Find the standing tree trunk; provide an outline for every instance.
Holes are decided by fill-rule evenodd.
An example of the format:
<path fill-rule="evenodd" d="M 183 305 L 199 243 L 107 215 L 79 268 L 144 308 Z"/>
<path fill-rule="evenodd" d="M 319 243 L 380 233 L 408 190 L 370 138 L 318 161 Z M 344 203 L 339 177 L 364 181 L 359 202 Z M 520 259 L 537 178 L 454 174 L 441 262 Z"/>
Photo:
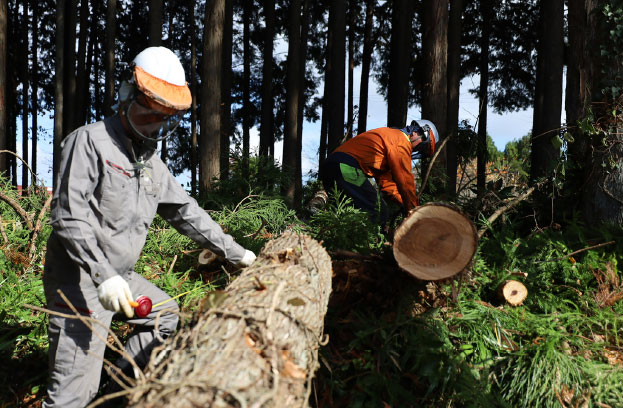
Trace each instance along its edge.
<path fill-rule="evenodd" d="M 22 172 L 21 178 L 22 186 L 22 195 L 25 195 L 29 184 L 29 170 L 25 164 L 28 162 L 28 147 L 29 143 L 28 134 L 28 121 L 29 111 L 28 107 L 29 71 L 29 60 L 28 56 L 29 44 L 29 25 L 28 4 L 28 0 L 23 0 L 23 15 L 21 24 L 23 33 L 21 50 L 22 54 L 22 74 L 23 78 L 22 83 L 22 158 L 24 161 L 21 166 Z"/>
<path fill-rule="evenodd" d="M 325 159 L 331 152 L 328 148 L 327 144 L 328 134 L 328 120 L 329 116 L 328 112 L 329 106 L 330 79 L 332 74 L 331 71 L 331 50 L 333 46 L 332 35 L 331 30 L 328 30 L 327 37 L 327 41 L 325 49 L 325 72 L 322 104 L 321 125 L 319 148 L 319 168 L 320 168 Z"/>
<path fill-rule="evenodd" d="M 311 381 L 318 366 L 318 350 L 323 340 L 324 319 L 331 290 L 331 259 L 321 245 L 309 237 L 289 231 L 279 238 L 268 243 L 259 255 L 256 261 L 228 286 L 224 293 L 209 294 L 196 316 L 194 326 L 182 329 L 152 354 L 157 357 L 160 349 L 167 348 L 171 350 L 167 358 L 159 363 L 152 360 L 148 368 L 146 380 L 130 390 L 129 401 L 132 407 L 185 407 L 189 406 L 214 407 L 308 407 L 311 390 Z"/>
<path fill-rule="evenodd" d="M 243 0 L 243 63 L 243 98 L 242 121 L 242 131 L 243 135 L 242 146 L 242 173 L 244 179 L 248 179 L 249 175 L 250 136 L 251 118 L 250 87 L 251 75 L 250 73 L 252 56 L 251 55 L 250 36 L 251 0 Z"/>
<path fill-rule="evenodd" d="M 221 180 L 227 179 L 229 175 L 230 142 L 233 132 L 231 112 L 232 98 L 232 82 L 233 78 L 232 63 L 233 27 L 233 0 L 226 0 L 225 5 L 225 16 L 223 32 L 222 61 L 222 75 L 221 96 L 222 100 L 221 105 L 221 130 L 220 153 L 220 176 Z"/>
<path fill-rule="evenodd" d="M 286 99 L 284 129 L 283 158 L 283 170 L 285 174 L 284 183 L 282 189 L 286 202 L 291 206 L 298 208 L 301 203 L 294 201 L 297 194 L 297 188 L 301 182 L 299 174 L 296 174 L 297 162 L 301 161 L 301 153 L 298 149 L 297 133 L 298 127 L 298 109 L 300 86 L 299 79 L 300 75 L 299 71 L 300 57 L 300 28 L 301 0 L 292 0 L 289 5 L 288 20 L 288 48 L 287 71 Z"/>
<path fill-rule="evenodd" d="M 389 70 L 389 74 L 387 94 L 387 104 L 388 108 L 387 121 L 387 126 L 401 128 L 405 126 L 407 119 L 409 87 L 409 77 L 412 46 L 411 43 L 412 19 L 413 8 L 410 0 L 393 0 L 392 22 L 390 52 Z"/>
<path fill-rule="evenodd" d="M 7 40 L 8 32 L 7 28 L 8 14 L 7 0 L 0 0 L 0 150 L 6 150 L 8 146 L 8 136 L 6 95 L 7 91 L 7 68 L 6 64 L 7 58 Z M 7 156 L 6 154 L 0 154 L 0 174 L 6 176 L 9 170 Z"/>
<path fill-rule="evenodd" d="M 63 137 L 71 132 L 77 127 L 76 116 L 76 49 L 75 51 L 78 2 L 78 0 L 66 0 L 65 16 L 64 55 L 65 59 L 64 68 L 64 91 L 64 102 Z"/>
<path fill-rule="evenodd" d="M 537 58 L 537 67 L 532 137 L 531 162 L 531 180 L 535 180 L 541 177 L 552 177 L 560 150 L 553 143 L 553 139 L 559 136 L 561 111 L 562 107 L 562 87 L 564 40 L 564 0 L 541 1 L 539 22 L 540 28 L 539 42 Z"/>
<path fill-rule="evenodd" d="M 150 0 L 149 3 L 148 24 L 149 34 L 149 46 L 160 46 L 162 42 L 163 9 L 163 0 Z"/>
<path fill-rule="evenodd" d="M 297 149 L 300 157 L 302 150 L 304 114 L 306 102 L 306 74 L 309 27 L 310 12 L 309 11 L 309 0 L 303 0 L 303 8 L 301 22 L 301 33 L 300 44 L 301 42 L 299 69 L 299 75 L 298 80 L 300 89 L 299 94 L 297 118 Z M 296 178 L 299 182 L 295 189 L 295 193 L 294 202 L 302 204 L 302 161 L 300 158 L 296 165 L 296 174 L 299 176 Z"/>
<path fill-rule="evenodd" d="M 93 71 L 93 78 L 94 89 L 98 89 L 99 85 L 96 71 L 97 63 L 96 44 L 98 40 L 97 24 L 92 24 L 89 31 L 88 50 L 86 60 L 86 66 L 85 75 L 87 83 L 89 84 L 92 77 L 91 75 Z M 82 104 L 85 107 L 83 111 L 82 123 L 88 123 L 92 122 L 93 111 L 98 109 L 96 107 L 99 101 L 95 98 L 92 104 L 91 93 L 91 86 L 87 85 L 83 90 L 81 98 Z M 95 2 L 93 5 L 93 13 L 90 21 L 100 21 L 100 2 Z M 98 120 L 96 115 L 95 121 Z"/>
<path fill-rule="evenodd" d="M 199 145 L 200 159 L 200 193 L 205 194 L 210 188 L 214 178 L 219 178 L 219 162 L 221 131 L 220 115 L 221 111 L 222 44 L 223 40 L 223 28 L 225 8 L 225 0 L 215 0 L 206 4 L 206 13 L 204 25 L 202 57 L 201 86 L 200 139 Z"/>
<path fill-rule="evenodd" d="M 347 108 L 347 132 L 346 139 L 353 137 L 354 108 L 353 93 L 354 83 L 353 74 L 354 70 L 355 32 L 354 24 L 355 20 L 355 15 L 354 17 L 356 7 L 353 0 L 349 0 L 348 21 L 348 91 L 347 98 L 348 96 Z"/>
<path fill-rule="evenodd" d="M 196 196 L 197 190 L 197 113 L 196 96 L 197 92 L 196 69 L 197 63 L 196 48 L 196 33 L 195 10 L 195 0 L 191 0 L 189 3 L 189 11 L 188 15 L 189 19 L 188 23 L 190 28 L 191 50 L 191 65 L 189 74 L 190 76 L 190 85 L 192 101 L 191 106 L 191 115 L 190 119 L 191 123 L 191 156 L 190 160 L 191 164 L 191 192 L 193 196 Z"/>
<path fill-rule="evenodd" d="M 426 0 L 423 4 L 423 21 L 428 22 L 424 26 L 422 37 L 422 50 L 424 66 L 428 68 L 424 70 L 424 80 L 421 105 L 422 117 L 433 122 L 436 126 L 439 133 L 440 140 L 446 137 L 446 132 L 448 87 L 447 66 L 448 52 L 447 48 L 448 34 L 448 0 Z M 445 170 L 446 164 L 445 151 L 441 151 L 437 158 L 435 176 L 441 183 L 445 185 Z"/>
<path fill-rule="evenodd" d="M 590 30 L 589 21 L 589 16 L 594 10 L 586 8 L 586 0 L 568 0 L 568 48 L 565 97 L 566 119 L 569 131 L 573 136 L 574 142 L 569 144 L 568 151 L 570 161 L 580 166 L 585 165 L 588 151 L 588 140 L 579 130 L 576 126 L 577 122 L 585 116 L 590 105 L 592 73 L 590 67 L 590 51 L 591 44 L 586 41 Z"/>
<path fill-rule="evenodd" d="M 359 134 L 366 131 L 367 123 L 368 99 L 369 76 L 371 61 L 373 50 L 373 40 L 372 35 L 375 0 L 367 0 L 366 5 L 366 15 L 364 29 L 363 49 L 362 60 L 362 68 L 360 86 L 358 125 L 357 133 Z"/>
<path fill-rule="evenodd" d="M 457 165 L 457 145 L 459 114 L 460 73 L 461 53 L 460 41 L 461 37 L 461 29 L 463 6 L 463 0 L 452 0 L 450 8 L 448 31 L 448 99 L 447 106 L 448 112 L 446 126 L 448 141 L 446 145 L 446 166 L 447 178 L 446 191 L 450 200 L 454 200 L 456 193 Z"/>
<path fill-rule="evenodd" d="M 115 65 L 115 50 L 116 28 L 116 14 L 117 0 L 107 0 L 106 23 L 106 27 L 104 51 L 105 88 L 104 97 L 104 117 L 112 116 L 114 112 L 112 108 L 115 99 L 114 95 L 115 89 L 115 81 L 114 77 Z"/>
<path fill-rule="evenodd" d="M 89 108 L 86 101 L 85 95 L 89 88 L 89 79 L 87 75 L 87 69 L 86 58 L 88 43 L 87 45 L 88 23 L 89 7 L 88 0 L 81 0 L 80 11 L 80 29 L 79 33 L 77 65 L 76 92 L 75 96 L 76 100 L 75 113 L 75 122 L 77 127 L 85 124 L 87 114 L 86 113 Z"/>
<path fill-rule="evenodd" d="M 263 4 L 265 23 L 265 28 L 263 42 L 263 60 L 261 94 L 262 92 L 261 113 L 260 138 L 259 147 L 259 155 L 263 157 L 268 157 L 273 150 L 274 139 L 273 130 L 273 112 L 274 106 L 273 95 L 273 55 L 274 43 L 275 21 L 275 0 L 264 0 Z"/>
<path fill-rule="evenodd" d="M 38 108 L 39 104 L 38 99 L 38 83 L 39 79 L 38 68 L 38 38 L 39 32 L 38 28 L 39 22 L 39 5 L 37 1 L 33 1 L 33 19 L 32 36 L 33 40 L 32 47 L 32 73 L 31 78 L 32 90 L 31 101 L 32 109 L 31 113 L 32 117 L 32 140 L 31 167 L 33 171 L 31 182 L 32 185 L 36 185 L 37 163 L 38 119 Z M 0 83 L 2 80 L 0 77 Z"/>
<path fill-rule="evenodd" d="M 55 68 L 55 90 L 54 109 L 53 164 L 53 184 L 55 190 L 57 179 L 60 164 L 61 142 L 64 137 L 63 129 L 64 105 L 63 88 L 64 90 L 64 42 L 65 6 L 66 8 L 65 0 L 57 0 L 56 5 L 56 34 L 55 43 L 56 47 Z"/>
<path fill-rule="evenodd" d="M 329 94 L 324 94 L 330 98 L 326 101 L 328 114 L 327 121 L 328 128 L 327 137 L 327 148 L 329 153 L 339 146 L 344 136 L 345 73 L 346 45 L 346 0 L 333 0 L 330 7 L 329 28 L 332 38 L 331 51 L 331 73 L 329 79 Z"/>
<path fill-rule="evenodd" d="M 480 43 L 480 69 L 479 106 L 477 144 L 477 193 L 478 197 L 483 197 L 485 190 L 486 179 L 487 149 L 487 142 L 486 138 L 487 126 L 488 90 L 489 80 L 489 53 L 491 25 L 492 21 L 491 4 L 491 0 L 481 0 L 480 7 L 480 11 L 482 18 L 482 22 Z"/>

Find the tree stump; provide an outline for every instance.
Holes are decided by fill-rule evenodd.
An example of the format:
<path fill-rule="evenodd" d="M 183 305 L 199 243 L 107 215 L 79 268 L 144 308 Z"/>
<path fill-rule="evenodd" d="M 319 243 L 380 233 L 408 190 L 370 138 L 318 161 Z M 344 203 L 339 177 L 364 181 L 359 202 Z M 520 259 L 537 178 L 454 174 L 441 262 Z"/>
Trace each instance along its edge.
<path fill-rule="evenodd" d="M 279 238 L 268 243 L 251 266 L 247 268 L 223 292 L 208 294 L 193 324 L 181 330 L 159 349 L 170 350 L 164 358 L 158 356 L 158 350 L 154 352 L 146 374 L 146 381 L 137 384 L 129 398 L 130 406 L 146 407 L 307 407 L 311 388 L 311 381 L 318 366 L 318 349 L 323 341 L 324 318 L 331 289 L 331 259 L 322 246 L 310 237 L 293 232 L 286 232 Z"/>
<path fill-rule="evenodd" d="M 431 203 L 416 208 L 401 224 L 396 230 L 394 237 L 393 250 L 394 256 L 399 266 L 417 278 L 424 280 L 437 280 L 451 277 L 465 269 L 470 263 L 475 253 L 477 246 L 477 235 L 475 225 L 456 207 L 448 204 L 436 203 Z"/>
<path fill-rule="evenodd" d="M 512 306 L 516 306 L 521 305 L 527 296 L 528 292 L 526 286 L 522 283 L 518 281 L 514 280 L 508 280 L 499 286 L 497 291 L 499 298 L 507 303 Z"/>

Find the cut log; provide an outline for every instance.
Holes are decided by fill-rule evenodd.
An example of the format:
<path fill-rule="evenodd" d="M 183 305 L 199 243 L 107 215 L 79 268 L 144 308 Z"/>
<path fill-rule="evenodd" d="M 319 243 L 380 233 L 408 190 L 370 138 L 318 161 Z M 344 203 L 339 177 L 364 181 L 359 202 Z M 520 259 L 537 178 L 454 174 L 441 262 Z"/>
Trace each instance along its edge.
<path fill-rule="evenodd" d="M 216 260 L 217 259 L 217 255 L 211 251 L 207 249 L 203 249 L 199 255 L 198 258 L 198 264 L 201 265 L 206 265 L 210 264 Z"/>
<path fill-rule="evenodd" d="M 394 237 L 393 249 L 394 257 L 401 268 L 418 278 L 424 280 L 437 280 L 451 277 L 465 269 L 470 263 L 475 253 L 477 246 L 477 235 L 475 226 L 458 208 L 452 205 L 440 203 L 431 203 L 416 208 L 401 224 L 396 230 Z"/>
<path fill-rule="evenodd" d="M 517 306 L 521 305 L 526 298 L 528 294 L 528 290 L 524 284 L 518 281 L 514 280 L 508 280 L 501 284 L 498 288 L 497 292 L 500 299 L 504 301 L 508 304 L 512 306 Z"/>
<path fill-rule="evenodd" d="M 268 243 L 251 266 L 247 268 L 223 292 L 211 293 L 202 304 L 202 310 L 196 314 L 193 324 L 181 330 L 153 353 L 151 362 L 146 372 L 146 381 L 136 385 L 129 397 L 130 406 L 154 407 L 307 407 L 311 388 L 311 381 L 318 366 L 318 350 L 323 340 L 324 319 L 331 290 L 331 258 L 319 243 L 308 236 L 287 231 L 279 238 Z"/>

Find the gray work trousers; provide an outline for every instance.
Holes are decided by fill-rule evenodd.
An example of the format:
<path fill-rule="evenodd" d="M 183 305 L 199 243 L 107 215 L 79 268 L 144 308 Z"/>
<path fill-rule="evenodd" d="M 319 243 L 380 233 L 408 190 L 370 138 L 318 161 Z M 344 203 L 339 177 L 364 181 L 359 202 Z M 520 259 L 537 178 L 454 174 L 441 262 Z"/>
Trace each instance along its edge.
<path fill-rule="evenodd" d="M 93 324 L 95 331 L 90 330 L 81 320 L 51 315 L 48 329 L 49 339 L 49 366 L 48 397 L 42 407 L 83 408 L 97 395 L 99 386 L 108 330 L 115 313 L 104 309 L 98 299 L 97 288 L 88 274 L 82 271 L 78 282 L 64 282 L 57 280 L 53 274 L 44 274 L 43 279 L 48 309 L 73 315 L 72 311 L 58 293 L 57 288 L 62 291 L 79 313 L 98 320 L 102 325 Z M 180 309 L 174 300 L 153 309 L 147 317 L 127 319 L 127 322 L 136 326 L 125 347 L 140 367 L 144 366 L 149 360 L 152 349 L 176 330 L 178 321 L 176 312 Z M 167 294 L 138 274 L 132 272 L 126 279 L 135 298 L 141 295 L 149 296 L 154 305 L 171 298 Z M 127 365 L 127 361 L 122 360 L 116 365 Z"/>

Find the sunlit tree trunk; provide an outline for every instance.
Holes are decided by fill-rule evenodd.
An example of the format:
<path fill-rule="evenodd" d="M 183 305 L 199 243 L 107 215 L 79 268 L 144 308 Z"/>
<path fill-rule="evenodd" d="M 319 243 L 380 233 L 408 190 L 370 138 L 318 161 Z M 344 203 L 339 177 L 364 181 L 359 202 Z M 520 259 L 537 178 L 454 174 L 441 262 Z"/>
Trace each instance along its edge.
<path fill-rule="evenodd" d="M 200 193 L 204 194 L 211 187 L 214 178 L 219 178 L 219 165 L 221 130 L 220 114 L 221 110 L 222 48 L 223 34 L 223 27 L 225 8 L 225 0 L 216 0 L 206 3 L 206 14 L 204 22 L 201 80 L 200 139 L 199 143 L 200 167 L 200 176 L 199 181 Z"/>
<path fill-rule="evenodd" d="M 223 72 L 221 90 L 221 130 L 220 153 L 220 175 L 221 179 L 227 179 L 229 175 L 230 143 L 233 131 L 231 107 L 232 103 L 232 83 L 233 77 L 232 62 L 233 24 L 233 0 L 226 0 L 225 5 L 225 16 L 223 32 L 222 61 L 222 68 Z"/>
<path fill-rule="evenodd" d="M 117 0 L 107 0 L 106 23 L 106 27 L 104 51 L 105 86 L 104 99 L 104 116 L 107 117 L 113 114 L 112 106 L 113 106 L 115 99 L 114 95 L 115 89 L 114 71 L 115 69 L 115 53 L 116 23 L 116 14 Z"/>
<path fill-rule="evenodd" d="M 397 127 L 401 128 L 405 126 L 407 118 L 409 87 L 409 79 L 410 63 L 412 59 L 411 31 L 413 30 L 412 24 L 413 10 L 413 6 L 411 0 L 393 0 L 392 23 L 390 50 L 389 73 L 387 96 L 387 104 L 388 108 L 387 119 L 387 125 L 391 127 Z"/>
<path fill-rule="evenodd" d="M 363 50 L 362 59 L 362 67 L 360 87 L 358 126 L 357 133 L 362 133 L 366 131 L 368 106 L 368 97 L 369 79 L 370 67 L 373 50 L 373 40 L 372 35 L 375 0 L 367 0 L 366 5 L 366 16 L 364 28 Z"/>
<path fill-rule="evenodd" d="M 447 105 L 448 100 L 447 85 L 448 87 L 447 66 L 448 52 L 447 48 L 448 40 L 448 0 L 425 0 L 423 4 L 423 20 L 428 23 L 423 25 L 422 42 L 422 56 L 425 68 L 421 107 L 422 117 L 433 122 L 437 129 L 440 138 L 439 142 L 446 137 Z M 434 178 L 445 185 L 445 174 L 446 164 L 445 151 L 440 151 L 435 162 Z"/>
<path fill-rule="evenodd" d="M 298 108 L 300 87 L 299 79 L 300 49 L 300 26 L 301 0 L 292 0 L 289 5 L 288 18 L 288 50 L 286 96 L 283 153 L 283 170 L 285 174 L 285 181 L 282 190 L 287 203 L 291 206 L 298 207 L 300 203 L 295 201 L 297 186 L 300 186 L 300 175 L 296 173 L 297 164 L 301 159 L 301 153 L 298 148 L 297 133 Z"/>

